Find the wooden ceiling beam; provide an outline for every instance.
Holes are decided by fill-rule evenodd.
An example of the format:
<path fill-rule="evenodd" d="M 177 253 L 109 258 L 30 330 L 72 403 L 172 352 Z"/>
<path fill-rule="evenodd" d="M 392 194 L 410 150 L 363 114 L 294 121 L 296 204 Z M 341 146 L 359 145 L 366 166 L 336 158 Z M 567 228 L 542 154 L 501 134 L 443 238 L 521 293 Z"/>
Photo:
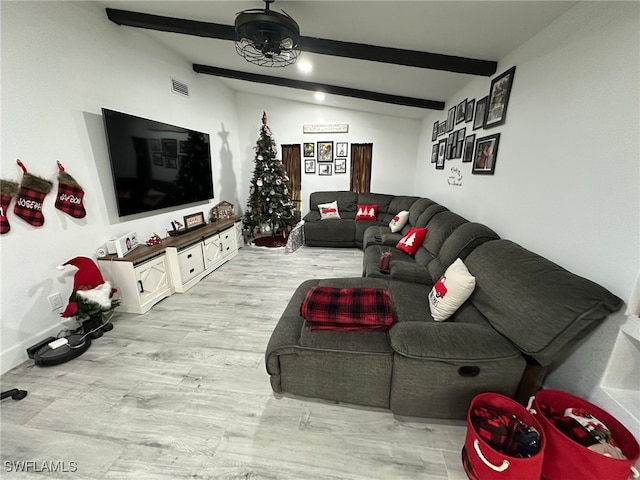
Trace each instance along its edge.
<path fill-rule="evenodd" d="M 493 61 L 477 59 L 419 51 L 385 47 L 365 44 L 301 36 L 298 45 L 301 50 L 306 52 L 399 65 L 489 77 L 497 72 L 497 62 Z M 116 9 L 107 8 L 106 12 L 109 19 L 119 25 L 211 38 L 235 41 L 237 39 L 234 26 L 214 23 L 168 17 Z"/>
<path fill-rule="evenodd" d="M 373 101 L 419 108 L 443 111 L 445 106 L 445 102 L 418 98 L 394 95 L 319 83 L 245 72 L 198 64 L 194 64 L 193 69 L 195 72 L 205 74 L 252 82 L 305 90 L 350 97 Z"/>

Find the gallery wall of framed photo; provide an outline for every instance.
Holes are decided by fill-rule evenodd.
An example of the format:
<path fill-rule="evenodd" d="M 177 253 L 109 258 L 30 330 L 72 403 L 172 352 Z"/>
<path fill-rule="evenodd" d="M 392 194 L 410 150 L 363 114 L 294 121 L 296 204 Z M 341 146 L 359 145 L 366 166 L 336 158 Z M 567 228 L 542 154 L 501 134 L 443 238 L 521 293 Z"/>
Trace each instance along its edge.
<path fill-rule="evenodd" d="M 461 159 L 463 163 L 470 163 L 472 174 L 494 175 L 495 171 L 501 132 L 491 132 L 493 128 L 505 124 L 507 115 L 507 110 L 514 79 L 516 67 L 514 66 L 494 77 L 490 82 L 489 90 L 486 95 L 479 98 L 463 98 L 446 110 L 446 117 L 435 121 L 432 128 L 432 136 L 431 161 L 434 165 L 436 170 L 444 170 L 446 161 L 457 159 Z"/>
<path fill-rule="evenodd" d="M 343 141 L 334 141 L 322 140 L 320 141 L 306 141 L 302 143 L 302 152 L 303 172 L 307 175 L 312 175 L 327 176 L 343 174 L 347 174 L 347 163 L 350 146 L 349 142 Z"/>

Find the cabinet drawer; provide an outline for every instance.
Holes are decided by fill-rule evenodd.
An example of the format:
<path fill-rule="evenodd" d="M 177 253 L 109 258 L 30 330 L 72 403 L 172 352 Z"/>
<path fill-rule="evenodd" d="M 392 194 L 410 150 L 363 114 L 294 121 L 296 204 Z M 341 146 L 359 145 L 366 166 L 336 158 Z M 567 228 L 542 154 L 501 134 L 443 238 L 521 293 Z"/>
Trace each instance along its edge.
<path fill-rule="evenodd" d="M 204 239 L 204 244 L 207 245 L 214 243 L 219 244 L 220 242 L 220 234 L 216 234 L 214 235 L 213 235 Z"/>
<path fill-rule="evenodd" d="M 231 236 L 233 237 L 230 239 L 224 239 L 221 241 L 221 245 L 222 255 L 225 256 L 229 255 L 231 252 L 237 250 L 237 244 L 236 246 L 235 236 Z"/>
<path fill-rule="evenodd" d="M 204 270 L 204 260 L 201 245 L 197 244 L 178 253 L 178 261 L 181 279 L 183 284 L 187 282 L 199 274 Z"/>

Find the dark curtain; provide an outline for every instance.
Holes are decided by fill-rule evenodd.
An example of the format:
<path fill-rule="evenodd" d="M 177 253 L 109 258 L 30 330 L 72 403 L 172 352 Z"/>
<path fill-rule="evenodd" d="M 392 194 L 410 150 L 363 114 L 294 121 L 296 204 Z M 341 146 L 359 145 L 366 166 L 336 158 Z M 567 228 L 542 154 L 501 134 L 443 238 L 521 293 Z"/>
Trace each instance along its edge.
<path fill-rule="evenodd" d="M 290 196 L 291 199 L 294 203 L 297 214 L 300 214 L 301 181 L 301 144 L 294 144 L 292 145 L 282 145 L 282 154 L 284 167 L 290 180 L 289 184 Z"/>
<path fill-rule="evenodd" d="M 372 157 L 372 150 L 373 144 L 369 143 L 370 144 L 351 144 L 351 169 L 350 190 L 356 193 L 365 193 L 370 192 Z"/>

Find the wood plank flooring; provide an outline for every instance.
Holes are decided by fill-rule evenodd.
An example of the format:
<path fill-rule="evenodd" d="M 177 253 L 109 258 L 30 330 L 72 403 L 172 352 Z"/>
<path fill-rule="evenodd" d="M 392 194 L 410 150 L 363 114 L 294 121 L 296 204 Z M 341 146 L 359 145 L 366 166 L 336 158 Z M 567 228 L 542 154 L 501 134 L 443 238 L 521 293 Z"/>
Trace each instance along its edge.
<path fill-rule="evenodd" d="M 307 278 L 361 276 L 362 252 L 355 249 L 302 248 L 289 255 L 282 250 L 248 246 L 241 249 L 237 257 L 218 269 L 185 294 L 174 294 L 143 315 L 115 314 L 114 329 L 95 341 L 84 355 L 63 365 L 44 368 L 34 367 L 31 359 L 0 377 L 1 390 L 18 387 L 29 392 L 23 401 L 4 400 L 0 407 L 0 478 L 43 478 L 41 473 L 15 473 L 16 462 L 34 461 L 37 469 L 47 465 L 77 469 L 74 473 L 50 472 L 46 478 L 111 479 L 316 479 L 320 480 L 399 479 L 466 480 L 459 460 L 466 430 L 463 422 L 421 421 L 395 418 L 389 411 L 272 394 L 264 363 L 264 351 L 270 335 L 296 286 Z"/>

